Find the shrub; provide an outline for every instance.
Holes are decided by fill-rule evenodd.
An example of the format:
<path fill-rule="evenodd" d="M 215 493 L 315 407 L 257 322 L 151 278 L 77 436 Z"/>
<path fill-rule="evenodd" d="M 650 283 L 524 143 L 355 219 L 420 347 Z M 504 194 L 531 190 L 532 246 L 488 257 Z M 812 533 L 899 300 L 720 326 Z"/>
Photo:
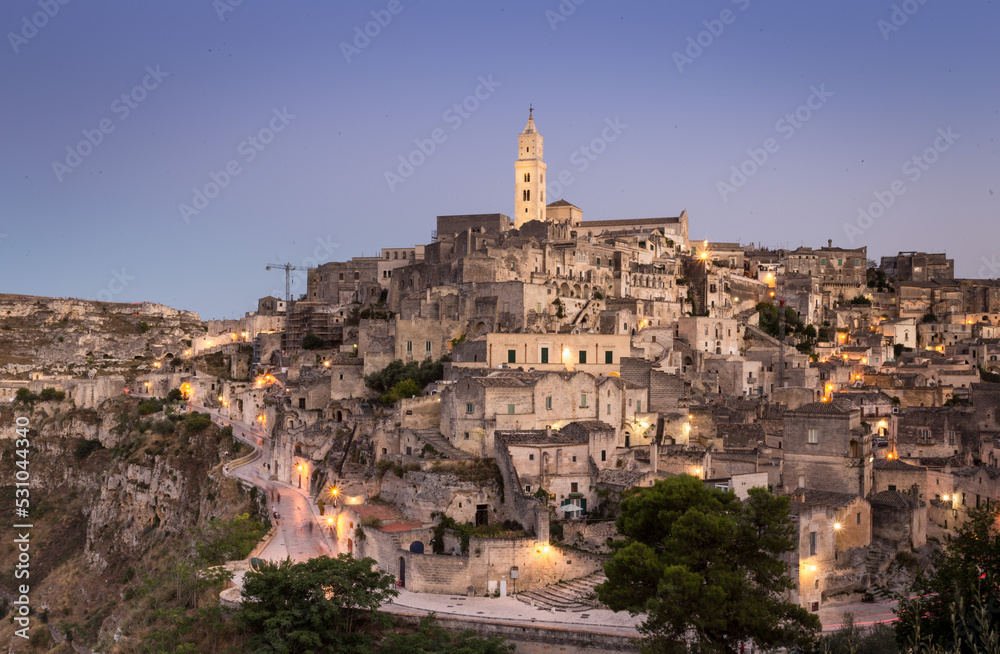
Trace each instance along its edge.
<path fill-rule="evenodd" d="M 325 340 L 321 337 L 309 331 L 303 338 L 302 343 L 302 348 L 308 350 L 314 350 L 323 348 L 325 344 Z"/>
<path fill-rule="evenodd" d="M 148 332 L 150 330 L 150 326 L 146 321 L 142 321 L 138 323 L 138 330 L 140 334 Z"/>
<path fill-rule="evenodd" d="M 183 422 L 186 430 L 191 433 L 199 432 L 211 425 L 211 419 L 208 414 L 195 412 L 192 412 L 185 415 Z"/>
<path fill-rule="evenodd" d="M 166 399 L 167 402 L 173 402 L 180 401 L 184 398 L 180 390 L 175 388 L 170 391 L 167 396 Z"/>
<path fill-rule="evenodd" d="M 137 411 L 140 416 L 150 415 L 151 414 L 160 412 L 163 407 L 162 402 L 154 398 L 143 400 L 139 403 Z"/>
<path fill-rule="evenodd" d="M 25 387 L 22 387 L 17 390 L 15 394 L 15 399 L 18 403 L 30 405 L 39 400 L 39 396 L 35 394 Z"/>
<path fill-rule="evenodd" d="M 77 460 L 82 460 L 86 458 L 95 451 L 103 448 L 99 440 L 84 440 L 75 448 L 74 455 Z"/>

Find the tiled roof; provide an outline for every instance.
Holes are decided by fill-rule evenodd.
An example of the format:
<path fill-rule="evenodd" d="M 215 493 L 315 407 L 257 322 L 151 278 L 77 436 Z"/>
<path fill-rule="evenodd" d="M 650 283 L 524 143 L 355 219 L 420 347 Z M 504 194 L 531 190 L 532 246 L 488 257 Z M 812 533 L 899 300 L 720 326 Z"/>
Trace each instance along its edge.
<path fill-rule="evenodd" d="M 547 434 L 545 430 L 513 430 L 507 431 L 499 430 L 494 433 L 496 438 L 509 445 L 547 445 L 570 444 L 587 444 L 590 440 L 585 432 L 574 433 L 570 432 L 566 433 L 554 430 Z"/>
<path fill-rule="evenodd" d="M 808 505 L 825 505 L 833 507 L 840 507 L 847 506 L 856 499 L 859 495 L 848 493 L 843 493 L 803 488 L 799 488 L 791 493 L 791 498 L 793 502 L 799 502 Z"/>
<path fill-rule="evenodd" d="M 876 459 L 873 463 L 873 467 L 875 470 L 898 471 L 921 471 L 926 469 L 919 466 L 911 465 L 897 459 Z"/>
<path fill-rule="evenodd" d="M 561 428 L 561 432 L 569 431 L 571 432 L 590 432 L 599 431 L 603 432 L 616 430 L 613 426 L 602 421 L 596 420 L 588 420 L 584 421 L 577 421 L 569 423 Z"/>
<path fill-rule="evenodd" d="M 348 508 L 357 514 L 362 521 L 378 519 L 384 521 L 397 520 L 402 516 L 395 506 L 378 504 L 372 505 L 363 504 L 361 505 L 353 505 Z"/>
<path fill-rule="evenodd" d="M 873 505 L 877 505 L 886 506 L 894 508 L 911 508 L 910 500 L 908 496 L 898 491 L 893 491 L 887 490 L 875 494 L 869 497 L 869 502 Z"/>
<path fill-rule="evenodd" d="M 598 227 L 611 227 L 633 225 L 648 225 L 675 224 L 680 221 L 680 217 L 663 217 L 659 218 L 633 219 L 610 220 L 581 221 L 579 228 Z"/>

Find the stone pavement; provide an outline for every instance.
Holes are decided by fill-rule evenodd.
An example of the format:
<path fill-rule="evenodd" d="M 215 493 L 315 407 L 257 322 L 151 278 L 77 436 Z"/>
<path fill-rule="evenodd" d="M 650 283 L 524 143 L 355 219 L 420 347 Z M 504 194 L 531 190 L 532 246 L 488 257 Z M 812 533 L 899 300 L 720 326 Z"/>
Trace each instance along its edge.
<path fill-rule="evenodd" d="M 383 605 L 383 610 L 392 613 L 424 614 L 432 612 L 438 615 L 484 622 L 525 623 L 536 626 L 627 636 L 638 636 L 636 627 L 642 620 L 638 617 L 633 617 L 626 613 L 617 613 L 604 609 L 597 609 L 580 612 L 553 611 L 530 606 L 511 597 L 471 597 L 410 592 L 399 588 L 400 594 L 390 605 Z"/>

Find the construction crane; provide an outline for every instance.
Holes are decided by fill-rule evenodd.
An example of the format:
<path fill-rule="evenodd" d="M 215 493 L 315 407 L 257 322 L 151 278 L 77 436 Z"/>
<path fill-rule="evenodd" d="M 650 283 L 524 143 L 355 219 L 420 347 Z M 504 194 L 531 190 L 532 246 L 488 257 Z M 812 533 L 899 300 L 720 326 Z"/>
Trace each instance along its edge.
<path fill-rule="evenodd" d="M 286 280 L 286 295 L 285 293 L 286 304 L 290 303 L 291 299 L 291 294 L 290 290 L 291 284 L 291 271 L 296 270 L 308 270 L 308 267 L 302 266 L 296 266 L 289 263 L 277 264 L 271 263 L 273 264 L 267 264 L 266 270 L 279 269 L 284 269 Z"/>

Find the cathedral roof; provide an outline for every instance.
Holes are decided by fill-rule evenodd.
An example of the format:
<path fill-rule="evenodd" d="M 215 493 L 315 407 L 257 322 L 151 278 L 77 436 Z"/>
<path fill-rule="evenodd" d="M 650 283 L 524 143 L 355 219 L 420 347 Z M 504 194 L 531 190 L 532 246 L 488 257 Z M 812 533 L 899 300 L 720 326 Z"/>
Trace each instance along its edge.
<path fill-rule="evenodd" d="M 538 133 L 533 120 L 533 116 L 529 114 L 529 119 L 524 130 L 521 134 L 536 134 Z"/>

